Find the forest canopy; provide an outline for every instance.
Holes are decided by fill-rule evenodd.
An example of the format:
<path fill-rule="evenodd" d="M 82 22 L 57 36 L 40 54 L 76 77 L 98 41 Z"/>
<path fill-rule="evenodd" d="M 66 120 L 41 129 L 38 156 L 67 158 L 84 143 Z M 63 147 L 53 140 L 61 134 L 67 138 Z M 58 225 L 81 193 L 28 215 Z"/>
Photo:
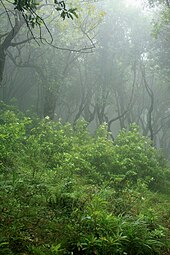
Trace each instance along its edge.
<path fill-rule="evenodd" d="M 76 17 L 78 17 L 76 13 L 76 9 L 72 8 L 68 9 L 66 6 L 66 5 L 65 1 L 56 1 L 58 0 L 50 1 L 45 1 L 43 4 L 41 1 L 31 0 L 16 0 L 12 2 L 7 1 L 4 4 L 1 0 L 1 3 L 4 8 L 7 15 L 10 21 L 10 17 L 8 13 L 8 8 L 6 5 L 6 3 L 9 3 L 13 5 L 13 9 L 19 11 L 24 19 L 28 27 L 30 27 L 34 28 L 35 25 L 39 25 L 39 26 L 44 23 L 44 19 L 38 14 L 38 9 L 42 7 L 42 5 L 46 5 L 46 6 L 50 5 L 52 9 L 53 8 L 60 13 L 61 18 L 65 19 L 66 17 L 69 18 L 73 19 L 74 15 Z"/>

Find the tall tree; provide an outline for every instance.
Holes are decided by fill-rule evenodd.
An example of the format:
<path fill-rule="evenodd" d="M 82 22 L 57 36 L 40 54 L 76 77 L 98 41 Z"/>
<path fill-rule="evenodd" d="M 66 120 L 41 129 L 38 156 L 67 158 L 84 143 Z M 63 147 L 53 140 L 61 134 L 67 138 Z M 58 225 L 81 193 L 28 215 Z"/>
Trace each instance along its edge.
<path fill-rule="evenodd" d="M 0 16 L 1 24 L 3 24 L 3 28 L 0 32 L 0 85 L 2 82 L 4 69 L 6 57 L 6 53 L 9 47 L 16 47 L 29 41 L 33 39 L 37 40 L 33 30 L 35 27 L 39 27 L 39 34 L 38 39 L 42 40 L 42 25 L 46 30 L 51 38 L 52 43 L 53 37 L 49 28 L 47 24 L 44 16 L 40 14 L 40 9 L 45 7 L 45 8 L 50 6 L 51 11 L 55 10 L 59 14 L 62 19 L 69 18 L 73 19 L 73 17 L 78 17 L 76 12 L 76 8 L 67 8 L 65 2 L 66 1 L 47 1 L 43 4 L 41 1 L 29 0 L 30 1 L 24 0 L 16 0 L 12 2 L 5 0 L 7 1 L 0 0 L 1 9 Z M 19 41 L 14 41 L 24 24 L 27 28 L 29 30 L 25 32 L 27 36 L 23 39 Z"/>

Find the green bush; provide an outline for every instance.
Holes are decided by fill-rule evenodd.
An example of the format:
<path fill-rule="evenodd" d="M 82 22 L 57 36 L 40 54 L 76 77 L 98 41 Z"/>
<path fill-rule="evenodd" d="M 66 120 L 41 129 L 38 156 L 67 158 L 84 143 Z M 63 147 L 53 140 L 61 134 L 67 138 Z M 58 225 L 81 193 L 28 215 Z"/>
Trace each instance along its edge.
<path fill-rule="evenodd" d="M 131 255 L 142 254 L 157 255 L 169 250 L 168 234 L 169 216 L 168 206 L 170 202 L 163 192 L 168 192 L 170 180 L 170 172 L 159 151 L 154 148 L 148 139 L 140 135 L 136 126 L 132 125 L 130 131 L 122 130 L 116 139 L 114 143 L 108 140 L 107 128 L 104 124 L 92 136 L 87 130 L 87 124 L 83 121 L 78 121 L 74 128 L 69 124 L 51 121 L 47 118 L 40 120 L 28 117 L 9 106 L 2 105 L 0 112 L 0 199 L 0 207 L 0 254 L 40 255 L 69 254 L 79 255 L 83 254 L 120 255 L 124 254 Z M 160 192 L 155 194 L 155 190 Z M 166 186 L 164 191 L 163 186 Z"/>

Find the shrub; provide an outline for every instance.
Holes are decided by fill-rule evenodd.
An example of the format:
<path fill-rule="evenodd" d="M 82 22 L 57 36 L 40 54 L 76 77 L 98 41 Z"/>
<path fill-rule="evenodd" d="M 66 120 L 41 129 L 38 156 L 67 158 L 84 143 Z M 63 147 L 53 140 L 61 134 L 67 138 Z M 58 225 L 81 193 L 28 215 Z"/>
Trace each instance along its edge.
<path fill-rule="evenodd" d="M 108 140 L 106 126 L 101 126 L 93 136 L 87 131 L 87 125 L 84 121 L 80 121 L 73 127 L 69 124 L 63 124 L 59 122 L 53 122 L 46 118 L 42 120 L 32 119 L 7 106 L 3 105 L 3 110 L 0 110 L 0 191 L 0 211 L 0 253 L 12 255 L 19 254 L 40 255 L 69 254 L 79 255 L 83 254 L 120 255 L 124 254 L 131 255 L 140 254 L 157 255 L 169 250 L 168 234 L 165 226 L 169 224 L 169 211 L 164 207 L 169 205 L 167 197 L 165 202 L 161 197 L 162 185 L 169 185 L 170 174 L 165 162 L 161 157 L 159 151 L 152 147 L 148 139 L 140 135 L 137 128 L 133 125 L 129 131 L 122 130 L 116 139 L 114 143 Z M 153 190 L 158 190 L 161 194 L 154 193 Z"/>

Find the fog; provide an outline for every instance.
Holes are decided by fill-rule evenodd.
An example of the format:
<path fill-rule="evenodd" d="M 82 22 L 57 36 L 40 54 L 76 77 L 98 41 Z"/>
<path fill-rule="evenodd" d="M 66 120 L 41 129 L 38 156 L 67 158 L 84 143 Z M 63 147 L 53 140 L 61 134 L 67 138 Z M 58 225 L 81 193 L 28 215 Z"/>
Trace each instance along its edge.
<path fill-rule="evenodd" d="M 49 5 L 45 7 L 40 2 L 39 14 L 43 19 L 41 26 L 37 25 L 33 27 L 26 25 L 22 17 L 14 12 L 11 6 L 8 2 L 5 8 L 1 2 L 0 17 L 1 24 L 0 37 L 0 74 L 1 78 L 0 99 L 6 103 L 17 105 L 21 111 L 30 110 L 42 118 L 48 116 L 52 119 L 73 124 L 79 119 L 84 119 L 88 124 L 89 130 L 93 133 L 100 124 L 107 123 L 110 139 L 114 140 L 119 130 L 124 128 L 128 129 L 132 123 L 136 123 L 140 128 L 141 134 L 150 138 L 154 146 L 162 149 L 168 159 L 170 154 L 170 103 L 169 99 L 170 87 L 169 56 L 170 52 L 169 43 L 169 21 L 161 19 L 162 12 L 166 6 L 150 7 L 143 1 L 128 0 L 124 1 L 105 1 L 73 1 L 69 6 L 75 6 L 77 14 L 63 20 Z"/>

